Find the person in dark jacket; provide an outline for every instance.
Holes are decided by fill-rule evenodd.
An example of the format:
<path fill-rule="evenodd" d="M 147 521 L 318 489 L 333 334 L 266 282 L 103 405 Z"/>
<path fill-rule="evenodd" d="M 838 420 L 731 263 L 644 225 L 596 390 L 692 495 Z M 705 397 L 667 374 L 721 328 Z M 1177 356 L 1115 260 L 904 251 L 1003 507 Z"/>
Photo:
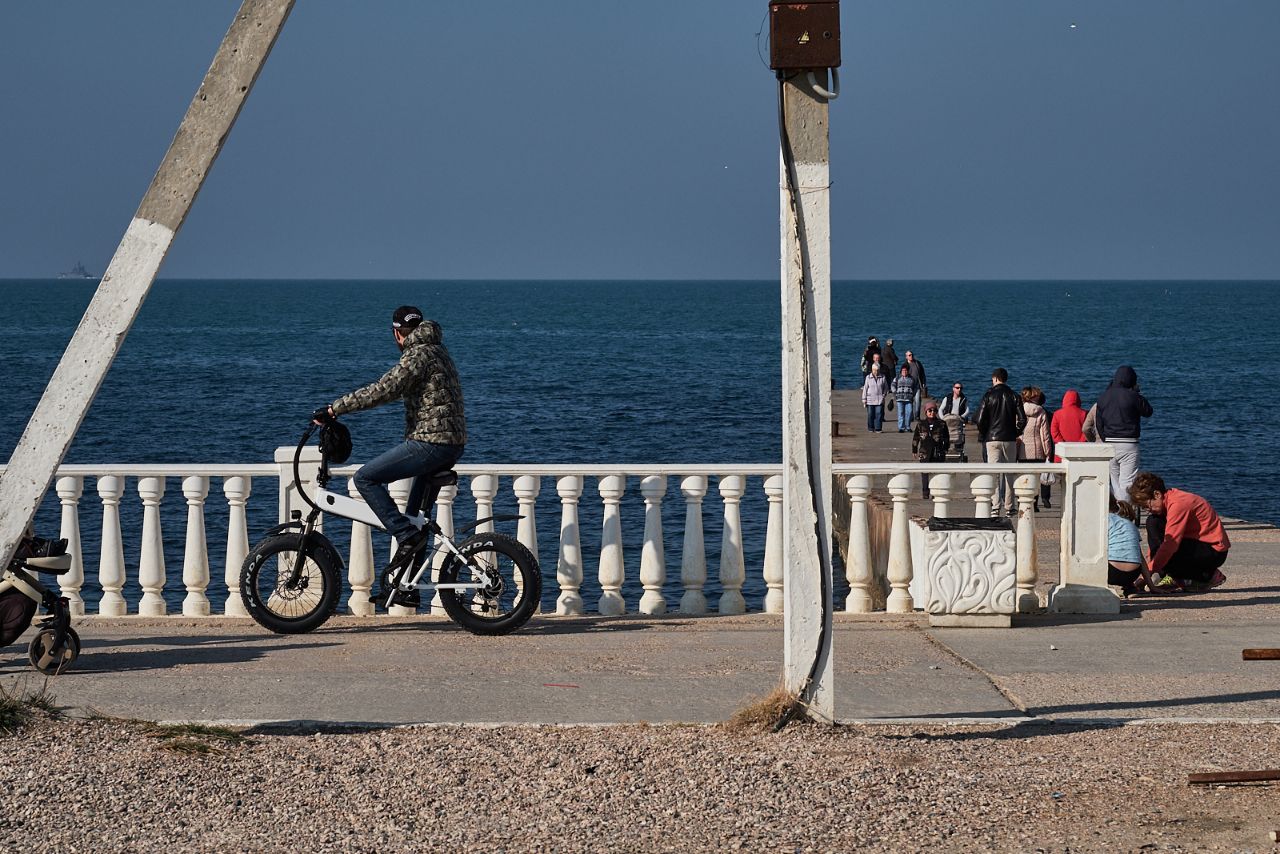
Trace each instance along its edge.
<path fill-rule="evenodd" d="M 980 440 L 984 442 L 987 463 L 1017 462 L 1017 440 L 1027 424 L 1027 417 L 1023 407 L 1022 397 L 1007 386 L 1008 372 L 1003 368 L 996 368 L 992 374 L 992 387 L 985 393 L 979 406 L 976 422 Z M 996 499 L 998 510 L 1009 516 L 1013 516 L 1015 504 L 1013 485 L 1014 476 L 1009 474 L 997 477 L 998 489 Z"/>
<path fill-rule="evenodd" d="M 881 351 L 881 355 L 885 370 L 885 376 L 891 380 L 897 377 L 899 359 L 894 348 L 894 339 L 888 338 Z"/>
<path fill-rule="evenodd" d="M 876 338 L 872 336 L 869 337 L 867 346 L 862 356 L 860 366 L 861 373 L 864 377 L 870 373 L 874 355 L 881 355 L 880 347 Z"/>
<path fill-rule="evenodd" d="M 906 359 L 904 366 L 909 372 L 917 387 L 913 403 L 914 417 L 918 419 L 921 415 L 920 406 L 923 397 L 928 395 L 926 378 L 923 364 L 916 359 L 912 351 L 908 350 L 906 354 Z"/>
<path fill-rule="evenodd" d="M 364 464 L 354 476 L 357 489 L 384 526 L 400 544 L 392 563 L 406 559 L 426 543 L 430 536 L 426 528 L 418 529 L 398 507 L 386 488 L 389 483 L 409 477 L 416 477 L 407 505 L 416 509 L 423 499 L 427 475 L 450 468 L 463 453 L 467 438 L 462 391 L 456 367 L 443 343 L 441 329 L 435 321 L 425 320 L 419 308 L 403 305 L 393 313 L 392 330 L 402 356 L 383 377 L 334 401 L 326 410 L 331 417 L 369 409 L 399 399 L 404 401 L 406 426 L 405 441 Z"/>
<path fill-rule="evenodd" d="M 928 463 L 945 462 L 950 442 L 949 432 L 946 423 L 938 416 L 938 404 L 931 399 L 922 400 L 923 412 L 913 434 L 912 447 L 913 454 L 918 461 Z M 922 473 L 922 495 L 926 500 L 931 498 L 929 484 L 930 474 Z"/>
<path fill-rule="evenodd" d="M 1098 437 L 1112 446 L 1116 451 L 1110 465 L 1111 490 L 1118 500 L 1124 500 L 1137 474 L 1139 465 L 1139 441 L 1141 430 L 1141 419 L 1152 415 L 1154 410 L 1138 388 L 1136 371 L 1130 366 L 1125 365 L 1118 368 L 1111 383 L 1099 397 L 1096 406 L 1095 427 Z"/>
<path fill-rule="evenodd" d="M 918 383 L 910 376 L 908 366 L 904 364 L 901 368 L 899 375 L 893 382 L 891 386 L 891 391 L 897 404 L 898 432 L 902 433 L 907 431 L 911 425 L 913 410 L 913 400 L 919 393 Z"/>

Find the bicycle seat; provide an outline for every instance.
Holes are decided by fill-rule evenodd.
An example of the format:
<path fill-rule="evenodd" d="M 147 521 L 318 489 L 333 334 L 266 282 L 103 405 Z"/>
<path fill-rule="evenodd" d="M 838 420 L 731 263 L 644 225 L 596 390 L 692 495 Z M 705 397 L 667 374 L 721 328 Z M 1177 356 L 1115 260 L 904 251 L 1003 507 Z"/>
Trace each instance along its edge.
<path fill-rule="evenodd" d="M 437 472 L 429 477 L 428 482 L 430 486 L 437 488 L 456 484 L 458 480 L 457 472 L 451 469 Z"/>

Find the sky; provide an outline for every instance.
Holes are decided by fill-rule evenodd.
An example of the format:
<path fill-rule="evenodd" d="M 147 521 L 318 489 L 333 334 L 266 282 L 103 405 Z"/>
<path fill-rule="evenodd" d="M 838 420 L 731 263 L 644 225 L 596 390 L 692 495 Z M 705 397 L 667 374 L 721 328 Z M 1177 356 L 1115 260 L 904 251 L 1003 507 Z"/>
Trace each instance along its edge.
<path fill-rule="evenodd" d="M 163 278 L 398 278 L 769 279 L 778 275 L 776 81 L 761 58 L 765 0 L 486 2 L 300 0 L 162 270 Z M 842 93 L 831 105 L 833 276 L 838 279 L 1280 278 L 1280 51 L 1280 4 L 1272 0 L 1035 0 L 844 0 Z M 227 0 L 175 3 L 170 0 L 5 0 L 0 5 L 0 278 L 52 276 L 80 260 L 95 273 L 105 268 L 239 4 Z"/>

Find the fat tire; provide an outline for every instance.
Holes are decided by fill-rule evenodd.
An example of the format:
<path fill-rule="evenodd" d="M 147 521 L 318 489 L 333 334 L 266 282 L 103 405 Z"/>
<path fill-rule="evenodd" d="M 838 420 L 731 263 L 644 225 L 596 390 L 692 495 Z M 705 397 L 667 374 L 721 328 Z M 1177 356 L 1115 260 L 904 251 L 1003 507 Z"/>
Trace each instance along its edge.
<path fill-rule="evenodd" d="M 473 634 L 487 636 L 505 635 L 522 627 L 540 607 L 542 584 L 541 572 L 537 559 L 530 550 L 517 540 L 504 534 L 491 532 L 474 535 L 457 546 L 463 556 L 489 551 L 497 552 L 511 560 L 521 577 L 521 602 L 509 613 L 493 619 L 478 615 L 468 608 L 459 591 L 448 589 L 438 591 L 445 611 L 454 622 Z M 459 571 L 466 565 L 456 556 L 451 555 L 439 572 L 440 583 L 456 583 Z"/>
<path fill-rule="evenodd" d="M 242 567 L 240 579 L 240 590 L 247 612 L 260 625 L 276 634 L 300 634 L 310 632 L 326 622 L 337 609 L 341 592 L 341 560 L 328 542 L 313 535 L 305 545 L 306 555 L 317 566 L 323 586 L 317 606 L 299 617 L 284 617 L 272 611 L 260 596 L 257 583 L 259 574 L 270 559 L 283 552 L 298 552 L 304 545 L 304 535 L 297 533 L 286 533 L 268 537 L 257 543 L 247 556 Z"/>

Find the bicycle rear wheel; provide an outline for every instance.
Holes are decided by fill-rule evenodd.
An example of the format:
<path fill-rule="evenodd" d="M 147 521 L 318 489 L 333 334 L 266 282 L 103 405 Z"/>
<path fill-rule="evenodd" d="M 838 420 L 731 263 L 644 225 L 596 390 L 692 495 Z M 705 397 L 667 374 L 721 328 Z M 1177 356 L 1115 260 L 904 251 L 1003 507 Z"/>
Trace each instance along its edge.
<path fill-rule="evenodd" d="M 309 632 L 324 623 L 335 611 L 339 600 L 341 584 L 340 559 L 326 542 L 313 539 L 306 544 L 300 573 L 296 581 L 290 581 L 303 544 L 302 534 L 283 534 L 263 539 L 247 556 L 241 572 L 240 587 L 246 609 L 256 622 L 274 633 L 288 634 Z"/>
<path fill-rule="evenodd" d="M 457 546 L 466 562 L 452 555 L 440 570 L 440 584 L 476 582 L 481 586 L 468 589 L 442 589 L 439 594 L 446 612 L 455 622 L 470 632 L 481 635 L 500 635 L 509 633 L 523 626 L 538 609 L 541 595 L 541 572 L 536 557 L 520 542 L 504 534 L 486 533 L 473 536 Z"/>

